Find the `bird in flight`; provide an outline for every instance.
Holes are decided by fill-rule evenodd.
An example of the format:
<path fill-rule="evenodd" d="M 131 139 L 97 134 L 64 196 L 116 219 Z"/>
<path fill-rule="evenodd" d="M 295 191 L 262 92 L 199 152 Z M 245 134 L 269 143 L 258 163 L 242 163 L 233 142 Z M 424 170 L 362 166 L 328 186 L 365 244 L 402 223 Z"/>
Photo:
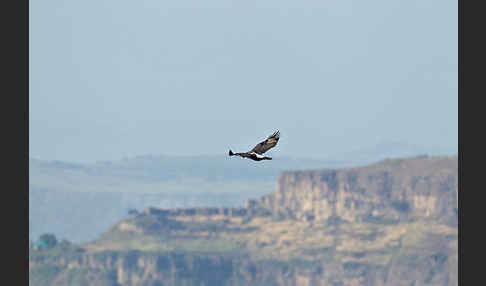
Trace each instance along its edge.
<path fill-rule="evenodd" d="M 270 149 L 276 146 L 278 141 L 280 137 L 280 133 L 281 132 L 277 131 L 274 133 L 265 140 L 257 144 L 251 151 L 242 153 L 233 153 L 232 150 L 229 150 L 229 156 L 239 156 L 243 158 L 247 158 L 255 161 L 268 160 L 272 160 L 272 158 L 271 157 L 267 157 L 263 155 L 266 152 Z"/>

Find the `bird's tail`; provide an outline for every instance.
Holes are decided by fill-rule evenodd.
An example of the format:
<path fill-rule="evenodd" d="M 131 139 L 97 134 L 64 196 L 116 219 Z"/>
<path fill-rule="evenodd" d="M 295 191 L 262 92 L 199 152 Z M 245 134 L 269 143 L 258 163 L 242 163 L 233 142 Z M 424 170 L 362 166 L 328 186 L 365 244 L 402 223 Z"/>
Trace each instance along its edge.
<path fill-rule="evenodd" d="M 236 155 L 231 151 L 233 150 L 229 150 L 229 156 L 231 156 Z"/>

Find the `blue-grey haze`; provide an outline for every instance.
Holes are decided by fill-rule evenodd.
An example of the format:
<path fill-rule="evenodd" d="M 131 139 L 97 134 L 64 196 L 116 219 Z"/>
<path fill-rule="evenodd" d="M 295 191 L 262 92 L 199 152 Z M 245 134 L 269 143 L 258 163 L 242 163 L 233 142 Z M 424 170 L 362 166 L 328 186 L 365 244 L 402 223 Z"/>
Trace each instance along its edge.
<path fill-rule="evenodd" d="M 29 120 L 30 158 L 83 162 L 111 160 L 145 154 L 190 155 L 226 154 L 229 147 L 236 151 L 246 150 L 278 128 L 283 135 L 277 153 L 284 156 L 324 158 L 392 142 L 419 146 L 429 153 L 457 154 L 458 133 L 457 104 L 458 51 L 457 0 L 410 0 L 244 1 L 214 0 L 198 1 L 44 0 L 29 0 L 29 35 Z"/>

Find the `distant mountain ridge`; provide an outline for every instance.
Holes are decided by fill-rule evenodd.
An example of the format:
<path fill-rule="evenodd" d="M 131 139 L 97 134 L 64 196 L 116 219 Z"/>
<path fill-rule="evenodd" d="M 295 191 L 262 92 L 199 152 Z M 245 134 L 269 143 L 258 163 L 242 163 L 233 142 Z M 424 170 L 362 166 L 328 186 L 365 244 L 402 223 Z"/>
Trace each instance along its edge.
<path fill-rule="evenodd" d="M 219 156 L 200 156 L 194 157 L 172 156 L 139 156 L 118 161 L 83 164 L 59 161 L 45 161 L 32 158 L 29 161 L 29 233 L 32 239 L 36 239 L 41 233 L 52 232 L 60 237 L 78 242 L 92 240 L 108 227 L 126 216 L 129 209 L 142 209 L 148 206 L 162 207 L 229 206 L 244 205 L 245 200 L 258 197 L 274 190 L 277 177 L 282 170 L 290 169 L 331 167 L 345 165 L 340 162 L 306 159 L 276 158 L 271 162 L 255 162 L 238 158 L 231 158 L 227 154 Z"/>
<path fill-rule="evenodd" d="M 281 157 L 274 158 L 273 162 L 248 162 L 239 158 L 231 158 L 227 154 L 219 156 L 156 156 L 148 155 L 129 158 L 117 161 L 108 161 L 89 164 L 83 164 L 58 161 L 46 161 L 30 158 L 30 169 L 34 176 L 39 174 L 35 173 L 40 169 L 52 172 L 61 171 L 78 172 L 83 175 L 114 177 L 121 177 L 139 180 L 158 181 L 175 180 L 185 178 L 196 178 L 208 180 L 275 179 L 282 170 L 298 170 L 303 168 L 336 167 L 346 166 L 346 162 L 317 159 Z"/>

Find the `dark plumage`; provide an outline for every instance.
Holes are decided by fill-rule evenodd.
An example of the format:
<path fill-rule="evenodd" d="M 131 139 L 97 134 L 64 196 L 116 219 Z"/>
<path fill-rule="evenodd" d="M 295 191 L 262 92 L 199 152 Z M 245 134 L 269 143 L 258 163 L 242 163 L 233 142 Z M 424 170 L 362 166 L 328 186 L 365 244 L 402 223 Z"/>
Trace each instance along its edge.
<path fill-rule="evenodd" d="M 275 132 L 265 140 L 257 144 L 253 149 L 248 152 L 240 153 L 233 153 L 230 149 L 229 152 L 229 156 L 239 156 L 243 158 L 246 158 L 251 159 L 255 161 L 268 160 L 272 160 L 272 158 L 270 157 L 263 156 L 263 154 L 272 148 L 276 146 L 279 140 L 280 134 L 279 130 Z"/>

